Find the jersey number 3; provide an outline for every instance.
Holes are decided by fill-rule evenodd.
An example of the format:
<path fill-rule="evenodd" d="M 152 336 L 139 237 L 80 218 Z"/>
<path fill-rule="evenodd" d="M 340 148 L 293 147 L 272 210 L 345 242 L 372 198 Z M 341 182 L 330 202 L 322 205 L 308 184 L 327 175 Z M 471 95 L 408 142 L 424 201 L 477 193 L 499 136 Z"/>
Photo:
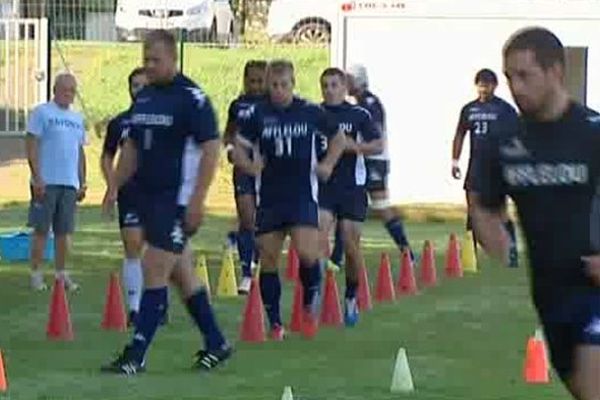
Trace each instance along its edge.
<path fill-rule="evenodd" d="M 290 137 L 283 138 L 281 137 L 277 137 L 279 138 L 275 138 L 275 156 L 278 157 L 286 157 L 284 156 L 291 157 L 292 155 L 292 138 Z"/>

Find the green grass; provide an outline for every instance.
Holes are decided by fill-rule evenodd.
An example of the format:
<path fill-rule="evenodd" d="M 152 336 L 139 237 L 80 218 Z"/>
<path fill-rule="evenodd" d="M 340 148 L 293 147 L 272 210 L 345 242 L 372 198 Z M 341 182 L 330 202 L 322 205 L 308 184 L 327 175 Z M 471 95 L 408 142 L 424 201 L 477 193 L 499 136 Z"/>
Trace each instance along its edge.
<path fill-rule="evenodd" d="M 98 208 L 86 207 L 81 211 L 79 228 L 74 238 L 72 268 L 83 289 L 80 293 L 68 295 L 76 340 L 68 343 L 46 341 L 45 331 L 50 293 L 36 294 L 28 290 L 27 265 L 0 263 L 0 348 L 4 354 L 10 388 L 0 399 L 52 400 L 81 399 L 191 399 L 248 400 L 279 399 L 285 385 L 293 386 L 295 399 L 314 400 L 416 399 L 420 400 L 565 399 L 566 394 L 555 378 L 550 385 L 530 386 L 523 384 L 521 377 L 526 339 L 536 328 L 536 320 L 530 304 L 525 269 L 501 269 L 483 260 L 479 273 L 455 281 L 443 278 L 443 256 L 449 232 L 461 230 L 460 224 L 409 224 L 407 228 L 413 242 L 418 246 L 426 239 L 432 240 L 437 250 L 439 286 L 387 305 L 375 304 L 373 311 L 363 314 L 359 326 L 351 330 L 323 328 L 314 341 L 305 341 L 293 334 L 283 343 L 248 344 L 237 342 L 244 299 L 214 299 L 216 311 L 228 337 L 235 342 L 237 353 L 225 367 L 206 376 L 189 370 L 191 355 L 199 346 L 199 338 L 173 291 L 171 298 L 171 323 L 159 331 L 149 354 L 147 374 L 130 379 L 100 375 L 97 368 L 126 342 L 128 335 L 101 331 L 100 324 L 109 271 L 120 269 L 120 246 L 115 225 L 100 221 Z M 221 242 L 230 224 L 227 218 L 212 215 L 193 241 L 194 249 L 207 252 L 213 291 L 218 275 Z M 373 287 L 381 251 L 392 253 L 394 279 L 398 273 L 398 259 L 392 243 L 379 223 L 371 221 L 366 224 L 363 245 Z M 406 396 L 388 394 L 394 358 L 399 347 L 407 348 L 416 391 Z M 26 214 L 23 205 L 0 209 L 0 231 L 21 228 Z M 284 287 L 283 314 L 285 321 L 289 320 L 292 286 L 286 282 Z M 340 292 L 344 285 L 340 276 Z"/>

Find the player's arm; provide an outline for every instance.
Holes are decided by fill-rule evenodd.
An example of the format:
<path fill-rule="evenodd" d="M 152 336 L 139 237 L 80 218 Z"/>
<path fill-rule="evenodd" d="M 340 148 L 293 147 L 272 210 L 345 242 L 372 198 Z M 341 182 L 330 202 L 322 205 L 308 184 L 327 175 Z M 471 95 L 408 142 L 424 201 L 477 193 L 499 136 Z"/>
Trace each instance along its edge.
<path fill-rule="evenodd" d="M 112 190 L 117 191 L 136 173 L 138 163 L 137 161 L 138 153 L 134 141 L 131 137 L 126 139 L 121 149 L 114 175 Z"/>
<path fill-rule="evenodd" d="M 195 211 L 201 212 L 205 204 L 209 189 L 215 177 L 219 160 L 219 151 L 220 143 L 218 138 L 206 140 L 199 144 L 202 154 L 198 168 L 197 178 L 195 184 L 195 188 L 188 207 Z"/>
<path fill-rule="evenodd" d="M 470 211 L 473 221 L 475 235 L 486 252 L 506 265 L 508 264 L 510 239 L 504 227 L 501 210 L 506 200 L 504 185 L 499 161 L 497 140 L 485 140 L 475 156 L 474 166 L 477 170 L 473 184 L 474 190 L 477 194 L 473 196 L 473 200 Z"/>
<path fill-rule="evenodd" d="M 114 120 L 109 122 L 101 154 L 100 161 L 101 171 L 107 187 L 114 186 L 114 171 L 115 173 L 114 162 L 118 147 L 118 130 Z"/>
<path fill-rule="evenodd" d="M 235 138 L 236 133 L 238 128 L 236 121 L 237 117 L 235 111 L 234 103 L 231 103 L 228 110 L 228 115 L 226 124 L 223 136 L 223 143 L 227 146 L 233 146 Z"/>
<path fill-rule="evenodd" d="M 327 181 L 339 159 L 345 150 L 346 146 L 346 136 L 342 130 L 338 128 L 337 124 L 331 119 L 328 113 L 322 110 L 319 119 L 319 129 L 328 137 L 328 143 L 327 152 L 323 158 L 319 163 L 317 167 L 317 173 L 322 180 Z"/>
<path fill-rule="evenodd" d="M 361 141 L 358 143 L 350 138 L 347 138 L 346 149 L 359 154 L 363 154 L 368 156 L 378 154 L 383 151 L 384 143 L 381 135 L 381 131 L 378 129 L 369 113 L 365 113 L 365 117 L 361 125 Z"/>
<path fill-rule="evenodd" d="M 461 175 L 460 169 L 458 164 L 462 151 L 465 137 L 468 130 L 468 122 L 466 116 L 465 107 L 461 111 L 458 123 L 456 128 L 452 146 L 452 176 L 456 179 L 460 179 Z"/>
<path fill-rule="evenodd" d="M 258 151 L 255 151 L 257 139 L 259 134 L 262 130 L 260 119 L 254 111 L 247 115 L 244 119 L 240 119 L 240 129 L 234 140 L 233 158 L 235 166 L 239 168 L 245 173 L 254 176 L 260 175 L 263 165 L 261 158 Z M 249 151 L 254 151 L 255 154 L 254 161 L 249 156 Z"/>

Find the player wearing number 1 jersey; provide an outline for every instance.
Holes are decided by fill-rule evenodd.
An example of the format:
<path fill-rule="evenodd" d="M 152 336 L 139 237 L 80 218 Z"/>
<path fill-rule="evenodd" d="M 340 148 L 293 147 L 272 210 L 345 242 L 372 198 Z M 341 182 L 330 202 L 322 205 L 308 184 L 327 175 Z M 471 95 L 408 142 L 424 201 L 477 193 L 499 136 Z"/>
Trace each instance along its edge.
<path fill-rule="evenodd" d="M 271 328 L 271 339 L 282 341 L 284 334 L 279 307 L 281 292 L 281 285 L 277 265 L 284 240 L 289 232 L 293 246 L 297 249 L 300 262 L 300 277 L 303 288 L 303 303 L 304 307 L 302 333 L 309 339 L 317 333 L 321 279 L 318 241 L 319 237 L 318 197 L 319 179 L 327 182 L 344 148 L 345 142 L 344 135 L 328 117 L 327 113 L 319 106 L 294 96 L 294 67 L 289 61 L 272 61 L 267 68 L 268 99 L 258 104 L 248 116 L 236 138 L 234 157 L 237 166 L 257 177 L 257 201 L 256 230 L 261 268 L 259 281 L 261 293 Z M 317 141 L 320 135 L 328 136 L 329 143 L 327 153 L 321 161 L 317 161 Z M 255 148 L 258 154 L 252 161 L 249 157 L 247 149 Z"/>
<path fill-rule="evenodd" d="M 478 98 L 466 104 L 461 111 L 452 146 L 452 176 L 456 179 L 461 179 L 461 172 L 458 164 L 467 131 L 470 135 L 470 152 L 468 168 L 464 181 L 464 186 L 468 208 L 470 209 L 474 192 L 472 183 L 474 178 L 478 173 L 477 168 L 474 164 L 475 155 L 479 150 L 483 141 L 489 139 L 491 135 L 496 135 L 506 128 L 515 123 L 518 117 L 516 112 L 512 106 L 504 100 L 496 96 L 495 92 L 498 82 L 496 74 L 490 69 L 482 69 L 475 75 L 475 83 L 478 94 Z M 511 236 L 511 259 L 510 266 L 514 267 L 518 266 L 517 246 L 515 228 L 513 223 L 508 216 L 504 207 L 503 214 L 505 226 Z M 468 212 L 466 228 L 471 231 L 471 213 Z"/>

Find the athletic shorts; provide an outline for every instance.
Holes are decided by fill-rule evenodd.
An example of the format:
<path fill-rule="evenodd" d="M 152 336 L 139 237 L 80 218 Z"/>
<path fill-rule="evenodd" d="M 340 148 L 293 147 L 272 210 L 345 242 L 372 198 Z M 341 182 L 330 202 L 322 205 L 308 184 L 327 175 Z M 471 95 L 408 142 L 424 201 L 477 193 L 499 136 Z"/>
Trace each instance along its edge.
<path fill-rule="evenodd" d="M 293 204 L 284 204 L 273 206 L 264 207 L 259 206 L 257 210 L 256 219 L 256 236 L 273 232 L 286 230 L 291 228 L 300 226 L 313 227 L 318 229 L 319 225 L 318 207 L 317 202 L 309 201 Z"/>
<path fill-rule="evenodd" d="M 233 179 L 235 194 L 235 196 L 248 195 L 256 195 L 255 177 L 244 173 L 237 168 L 234 168 L 233 173 Z"/>
<path fill-rule="evenodd" d="M 183 252 L 189 238 L 188 234 L 184 231 L 184 220 L 186 208 L 177 204 L 177 193 L 168 192 L 159 194 L 143 194 L 143 200 L 140 204 L 141 218 L 145 239 L 148 244 L 154 247 L 171 253 L 180 254 Z"/>
<path fill-rule="evenodd" d="M 464 181 L 463 188 L 466 191 L 471 191 L 475 190 L 476 185 L 474 183 L 475 176 L 474 173 L 474 168 L 472 160 L 470 160 L 468 165 L 467 170 Z"/>
<path fill-rule="evenodd" d="M 389 172 L 389 161 L 385 160 L 371 159 L 366 159 L 367 177 L 367 191 L 370 192 L 384 191 L 387 190 L 387 180 Z"/>
<path fill-rule="evenodd" d="M 67 235 L 73 233 L 75 225 L 75 217 L 77 202 L 77 191 L 74 187 L 58 185 L 47 185 L 45 188 L 45 194 L 42 200 L 38 202 L 33 199 L 33 190 L 30 186 L 31 193 L 31 197 L 28 220 L 28 225 L 33 228 L 36 233 L 41 234 L 47 234 L 51 226 L 55 235 Z"/>
<path fill-rule="evenodd" d="M 120 191 L 117 198 L 118 207 L 119 225 L 120 229 L 129 228 L 141 228 L 141 217 L 139 207 L 139 196 L 136 192 L 130 191 Z"/>
<path fill-rule="evenodd" d="M 339 220 L 348 220 L 358 222 L 363 222 L 366 217 L 368 204 L 366 188 L 364 186 L 351 188 L 340 188 L 333 185 L 320 185 L 319 194 L 319 208 L 329 211 Z"/>
<path fill-rule="evenodd" d="M 575 350 L 578 345 L 587 344 L 600 346 L 600 289 L 589 289 L 588 291 L 574 294 L 559 300 L 552 306 L 538 307 L 538 314 L 543 327 L 549 350 L 551 362 L 563 382 L 567 382 L 572 372 Z"/>

